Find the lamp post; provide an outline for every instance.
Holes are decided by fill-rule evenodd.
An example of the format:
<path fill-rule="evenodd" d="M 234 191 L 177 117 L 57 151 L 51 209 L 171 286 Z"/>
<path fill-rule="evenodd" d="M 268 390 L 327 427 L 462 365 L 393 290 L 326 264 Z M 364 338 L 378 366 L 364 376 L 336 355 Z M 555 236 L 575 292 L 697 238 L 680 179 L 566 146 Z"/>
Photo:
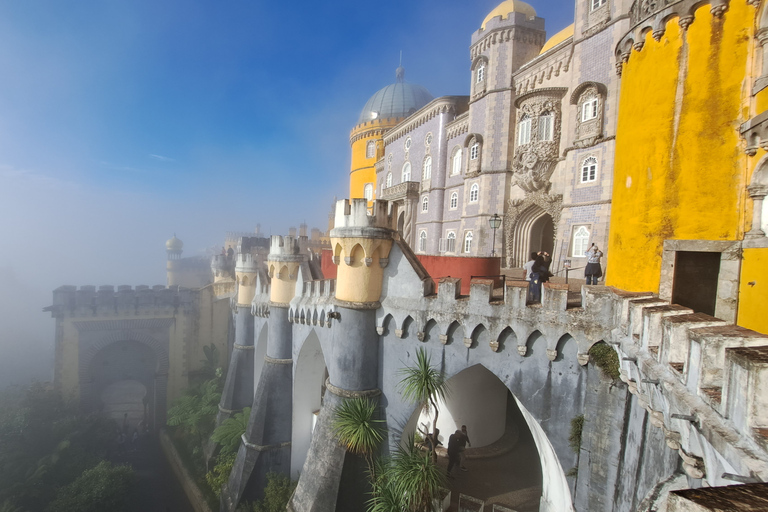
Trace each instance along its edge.
<path fill-rule="evenodd" d="M 498 214 L 494 214 L 493 216 L 489 218 L 489 222 L 490 226 L 493 231 L 493 239 L 491 256 L 493 257 L 495 254 L 495 244 L 496 230 L 501 226 L 502 218 Z"/>

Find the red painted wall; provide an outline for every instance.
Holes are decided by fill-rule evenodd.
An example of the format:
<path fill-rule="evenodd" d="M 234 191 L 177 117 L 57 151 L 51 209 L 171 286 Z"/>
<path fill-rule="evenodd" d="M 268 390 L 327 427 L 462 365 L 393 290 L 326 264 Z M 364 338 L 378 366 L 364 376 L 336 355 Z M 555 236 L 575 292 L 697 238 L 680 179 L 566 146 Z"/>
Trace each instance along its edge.
<path fill-rule="evenodd" d="M 321 267 L 324 279 L 335 279 L 337 276 L 337 265 L 333 264 L 332 259 L 333 254 L 331 249 L 323 249 L 321 252 Z"/>
<path fill-rule="evenodd" d="M 469 294 L 471 276 L 496 276 L 500 274 L 501 264 L 501 257 L 462 257 L 417 255 L 418 258 L 433 279 L 437 282 L 439 278 L 448 277 L 461 278 L 461 294 Z"/>

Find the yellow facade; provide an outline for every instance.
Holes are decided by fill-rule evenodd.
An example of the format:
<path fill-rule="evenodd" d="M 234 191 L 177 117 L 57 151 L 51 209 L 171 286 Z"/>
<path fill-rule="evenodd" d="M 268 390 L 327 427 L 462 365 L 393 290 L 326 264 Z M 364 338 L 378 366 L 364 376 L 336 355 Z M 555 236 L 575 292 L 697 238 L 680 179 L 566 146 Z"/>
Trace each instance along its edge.
<path fill-rule="evenodd" d="M 768 107 L 768 89 L 752 97 L 753 69 L 755 46 L 755 8 L 745 2 L 731 1 L 723 17 L 713 16 L 710 5 L 700 6 L 687 30 L 680 27 L 677 17 L 668 21 L 664 35 L 657 42 L 648 31 L 641 49 L 635 46 L 623 68 L 621 84 L 612 205 L 607 284 L 631 291 L 659 291 L 662 277 L 662 254 L 665 240 L 741 241 L 750 228 L 752 203 L 747 190 L 752 171 L 764 152 L 752 157 L 747 156 L 739 132 L 740 125 Z M 744 249 L 739 281 L 738 324 L 768 333 L 768 317 L 764 313 L 768 298 L 768 249 Z"/>
<path fill-rule="evenodd" d="M 383 280 L 383 269 L 381 265 L 381 259 L 388 258 L 392 245 L 392 239 L 370 238 L 331 238 L 334 249 L 334 259 L 338 265 L 338 270 L 335 295 L 337 299 L 349 302 L 360 303 L 372 303 L 380 300 Z"/>
<path fill-rule="evenodd" d="M 271 279 L 270 292 L 270 300 L 274 303 L 282 305 L 287 305 L 294 298 L 300 262 L 296 261 L 289 261 L 269 260 L 268 265 Z"/>
<path fill-rule="evenodd" d="M 383 154 L 383 133 L 400 122 L 402 118 L 388 118 L 390 119 L 374 120 L 360 124 L 353 129 L 350 135 L 351 153 L 350 192 L 350 198 L 365 198 L 365 184 L 372 184 L 373 194 L 368 206 L 377 197 L 375 164 Z M 372 157 L 368 158 L 367 148 L 369 142 L 374 142 L 375 150 Z"/>

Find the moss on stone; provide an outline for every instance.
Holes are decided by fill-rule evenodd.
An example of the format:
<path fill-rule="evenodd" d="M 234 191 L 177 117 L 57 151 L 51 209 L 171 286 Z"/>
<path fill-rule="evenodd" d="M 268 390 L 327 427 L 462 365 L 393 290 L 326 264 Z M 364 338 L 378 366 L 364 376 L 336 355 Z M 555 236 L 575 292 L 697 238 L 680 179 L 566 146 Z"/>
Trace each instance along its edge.
<path fill-rule="evenodd" d="M 580 415 L 575 417 L 571 420 L 571 428 L 569 438 L 569 444 L 571 448 L 575 453 L 579 453 L 582 437 L 582 433 L 584 422 L 584 415 Z"/>
<path fill-rule="evenodd" d="M 591 362 L 595 364 L 602 371 L 605 376 L 613 380 L 617 380 L 620 376 L 618 355 L 613 348 L 604 343 L 597 343 L 590 348 L 589 353 Z"/>

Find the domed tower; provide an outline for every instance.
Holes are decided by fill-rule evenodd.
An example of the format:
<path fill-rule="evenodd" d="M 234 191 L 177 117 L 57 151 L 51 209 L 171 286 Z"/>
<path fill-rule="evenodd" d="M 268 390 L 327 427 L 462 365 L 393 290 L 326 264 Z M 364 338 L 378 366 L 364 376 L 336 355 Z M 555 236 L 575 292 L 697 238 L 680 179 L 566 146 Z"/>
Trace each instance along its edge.
<path fill-rule="evenodd" d="M 376 194 L 376 176 L 375 163 L 383 154 L 383 136 L 388 130 L 431 101 L 433 97 L 428 90 L 418 85 L 404 82 L 405 70 L 399 66 L 396 71 L 396 82 L 377 91 L 366 103 L 361 113 L 357 125 L 351 130 L 350 141 L 352 151 L 350 179 L 350 198 L 368 198 L 369 207 Z"/>
<path fill-rule="evenodd" d="M 183 250 L 183 242 L 177 238 L 174 232 L 174 236 L 166 242 L 167 262 L 167 286 L 176 286 L 179 282 L 180 261 Z"/>

